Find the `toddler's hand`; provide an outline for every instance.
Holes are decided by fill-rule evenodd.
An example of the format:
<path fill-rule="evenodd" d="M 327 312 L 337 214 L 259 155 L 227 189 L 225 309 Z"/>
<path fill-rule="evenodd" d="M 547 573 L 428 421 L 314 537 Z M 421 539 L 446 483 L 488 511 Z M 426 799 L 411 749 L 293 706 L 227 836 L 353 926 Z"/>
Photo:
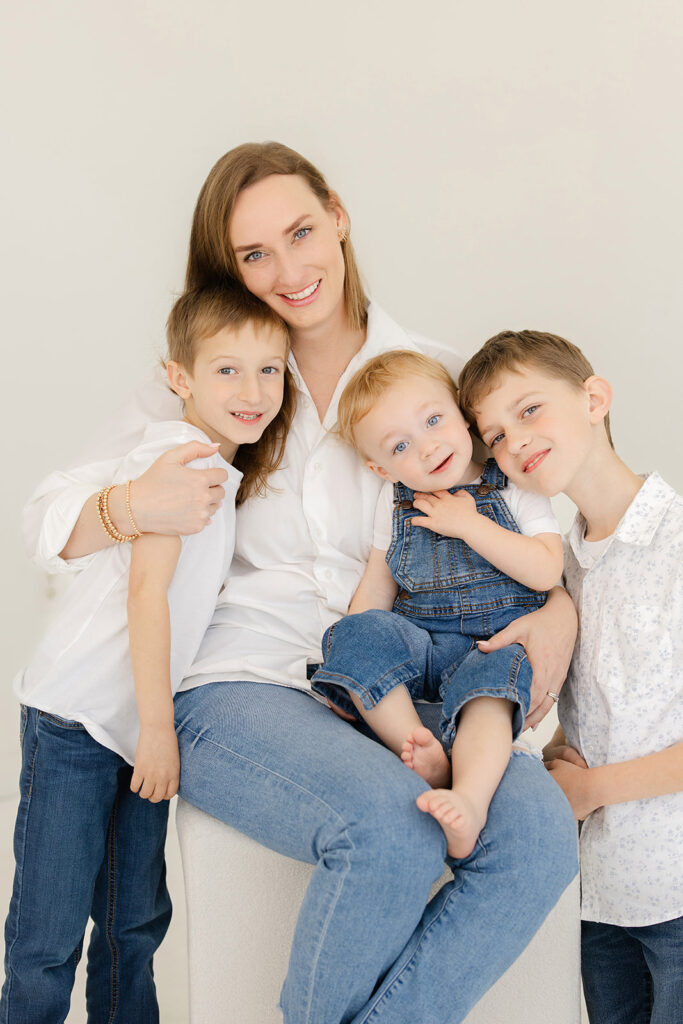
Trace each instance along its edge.
<path fill-rule="evenodd" d="M 136 752 L 134 769 L 129 789 L 154 803 L 173 797 L 178 791 L 180 768 L 180 762 L 177 738 L 172 724 L 167 726 L 141 726 Z"/>
<path fill-rule="evenodd" d="M 433 493 L 419 492 L 415 494 L 414 506 L 425 515 L 411 519 L 412 524 L 449 537 L 465 539 L 469 528 L 479 515 L 474 497 L 465 490 L 458 491 L 452 494 L 444 489 Z"/>

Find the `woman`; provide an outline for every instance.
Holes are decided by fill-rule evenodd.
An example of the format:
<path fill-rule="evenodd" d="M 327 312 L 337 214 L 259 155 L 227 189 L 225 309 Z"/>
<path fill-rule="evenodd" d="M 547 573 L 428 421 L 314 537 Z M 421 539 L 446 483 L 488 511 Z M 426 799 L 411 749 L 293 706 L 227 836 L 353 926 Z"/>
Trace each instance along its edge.
<path fill-rule="evenodd" d="M 364 296 L 349 237 L 349 219 L 339 199 L 312 165 L 283 145 L 242 145 L 218 160 L 200 193 L 193 221 L 186 284 L 189 288 L 236 278 L 290 324 L 298 407 L 282 464 L 264 498 L 249 499 L 240 509 L 234 566 L 193 669 L 175 703 L 182 766 L 180 792 L 185 799 L 272 848 L 317 866 L 299 917 L 281 1003 L 286 1024 L 415 1024 L 443 1024 L 460 1020 L 522 950 L 576 872 L 575 831 L 569 810 L 540 763 L 524 754 L 515 753 L 491 806 L 488 822 L 472 855 L 454 864 L 455 879 L 426 906 L 431 885 L 441 874 L 445 852 L 443 833 L 435 821 L 417 810 L 414 800 L 426 785 L 385 749 L 360 734 L 311 697 L 308 678 L 321 658 L 320 639 L 325 628 L 345 613 L 369 553 L 379 482 L 332 433 L 338 398 L 347 380 L 365 360 L 390 348 L 435 348 L 408 335 Z M 59 565 L 100 548 L 107 539 L 87 494 L 110 482 L 106 462 L 48 478 L 27 511 L 27 534 L 43 564 Z M 181 464 L 200 453 L 186 446 L 156 463 L 132 488 L 133 514 L 142 531 L 184 533 L 200 530 L 223 496 L 215 471 L 189 471 Z M 560 688 L 573 643 L 574 619 L 568 597 L 553 591 L 545 608 L 513 623 L 494 643 L 524 642 L 536 673 L 530 720 L 540 720 L 553 704 L 547 691 Z M 178 410 L 160 383 L 148 383 L 107 430 L 111 469 L 151 407 L 164 419 Z M 510 915 L 522 905 L 526 914 L 509 929 Z M 118 496 L 114 490 L 109 504 L 116 518 Z"/>

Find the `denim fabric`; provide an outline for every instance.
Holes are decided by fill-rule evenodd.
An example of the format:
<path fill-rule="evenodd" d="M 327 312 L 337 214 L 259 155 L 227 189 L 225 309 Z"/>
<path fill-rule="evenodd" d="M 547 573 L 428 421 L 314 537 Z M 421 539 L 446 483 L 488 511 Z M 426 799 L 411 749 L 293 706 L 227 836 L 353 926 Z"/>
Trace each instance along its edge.
<path fill-rule="evenodd" d="M 453 741 L 458 713 L 466 702 L 481 695 L 505 698 L 513 704 L 513 737 L 520 734 L 528 710 L 532 671 L 522 647 L 516 644 L 485 655 L 476 648 L 476 640 L 490 637 L 517 618 L 543 606 L 547 595 L 530 589 L 506 576 L 461 540 L 445 537 L 411 524 L 411 519 L 421 514 L 413 507 L 414 492 L 400 483 L 395 485 L 392 541 L 386 556 L 389 568 L 400 588 L 392 612 L 373 610 L 345 618 L 328 629 L 323 639 L 324 666 L 313 675 L 312 688 L 357 717 L 357 712 L 345 691 L 353 691 L 367 710 L 375 706 L 393 687 L 404 685 L 414 700 L 443 701 L 442 738 L 448 747 Z M 474 498 L 479 512 L 511 532 L 520 532 L 498 490 L 508 482 L 493 460 L 488 461 L 482 475 L 482 484 L 451 488 L 470 492 Z"/>
<path fill-rule="evenodd" d="M 568 803 L 539 761 L 516 752 L 491 803 L 488 820 L 470 857 L 453 864 L 454 879 L 427 905 L 431 885 L 442 873 L 446 838 L 435 819 L 418 811 L 414 800 L 428 785 L 384 747 L 362 735 L 305 692 L 269 684 L 224 682 L 208 684 L 177 694 L 175 704 L 182 768 L 179 794 L 185 799 L 279 853 L 316 865 L 297 923 L 289 967 L 281 998 L 285 1024 L 457 1024 L 521 952 L 577 871 L 576 830 Z"/>
<path fill-rule="evenodd" d="M 5 981 L 0 1002 L 1 1024 L 53 1024 L 66 1018 L 88 917 L 93 916 L 94 927 L 88 953 L 87 1003 L 89 1024 L 156 1024 L 159 1018 L 152 966 L 153 955 L 165 935 L 172 914 L 165 882 L 164 847 L 169 803 L 150 804 L 129 791 L 132 769 L 121 757 L 94 741 L 81 724 L 29 708 L 22 708 L 22 763 L 19 804 L 14 839 L 16 866 L 13 892 L 6 924 Z"/>
<path fill-rule="evenodd" d="M 581 959 L 584 994 L 591 1024 L 672 1024 L 683 1020 L 683 916 L 670 921 L 643 927 L 626 927 L 582 920 Z"/>

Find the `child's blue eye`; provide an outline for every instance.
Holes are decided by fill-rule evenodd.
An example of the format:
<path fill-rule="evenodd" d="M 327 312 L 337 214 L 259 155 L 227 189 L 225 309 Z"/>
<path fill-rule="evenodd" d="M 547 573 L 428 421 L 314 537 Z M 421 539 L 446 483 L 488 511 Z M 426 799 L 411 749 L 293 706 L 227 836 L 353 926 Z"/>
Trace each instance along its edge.
<path fill-rule="evenodd" d="M 306 228 L 301 228 L 297 230 L 294 234 L 294 239 L 299 239 L 305 237 L 310 233 L 311 229 L 310 227 L 304 227 Z"/>
<path fill-rule="evenodd" d="M 408 442 L 402 441 L 395 446 L 393 450 L 393 454 L 400 454 L 406 450 L 408 446 Z"/>
<path fill-rule="evenodd" d="M 504 438 L 504 434 L 500 433 L 495 436 L 490 440 L 489 444 L 489 448 L 493 448 L 497 444 Z"/>
<path fill-rule="evenodd" d="M 440 419 L 440 415 L 435 414 L 429 417 L 427 421 L 427 426 L 430 427 L 436 425 Z"/>
<path fill-rule="evenodd" d="M 263 368 L 261 372 L 264 374 L 269 375 L 277 374 L 278 371 L 276 367 L 268 366 Z"/>
<path fill-rule="evenodd" d="M 234 368 L 230 367 L 223 367 L 218 370 L 218 374 L 228 375 L 232 375 L 237 372 Z"/>
<path fill-rule="evenodd" d="M 533 405 L 528 407 L 523 411 L 522 415 L 523 417 L 528 415 L 536 411 L 539 407 L 539 405 Z"/>

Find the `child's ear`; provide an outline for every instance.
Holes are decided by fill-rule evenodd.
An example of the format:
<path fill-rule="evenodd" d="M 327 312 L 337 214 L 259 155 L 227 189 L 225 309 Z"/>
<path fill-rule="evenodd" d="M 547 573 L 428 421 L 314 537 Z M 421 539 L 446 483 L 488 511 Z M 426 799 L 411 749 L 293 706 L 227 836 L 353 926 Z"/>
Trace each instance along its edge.
<path fill-rule="evenodd" d="M 608 381 L 602 377 L 593 375 L 584 382 L 584 388 L 589 400 L 589 413 L 591 424 L 597 424 L 603 421 L 609 411 L 612 400 L 612 388 Z"/>
<path fill-rule="evenodd" d="M 366 460 L 365 464 L 367 468 L 380 477 L 385 480 L 390 480 L 389 474 L 384 468 L 373 463 L 369 460 Z"/>
<path fill-rule="evenodd" d="M 166 366 L 167 375 L 170 387 L 174 391 L 184 400 L 191 396 L 191 392 L 189 385 L 190 376 L 185 369 L 178 363 L 174 361 L 169 361 Z"/>

